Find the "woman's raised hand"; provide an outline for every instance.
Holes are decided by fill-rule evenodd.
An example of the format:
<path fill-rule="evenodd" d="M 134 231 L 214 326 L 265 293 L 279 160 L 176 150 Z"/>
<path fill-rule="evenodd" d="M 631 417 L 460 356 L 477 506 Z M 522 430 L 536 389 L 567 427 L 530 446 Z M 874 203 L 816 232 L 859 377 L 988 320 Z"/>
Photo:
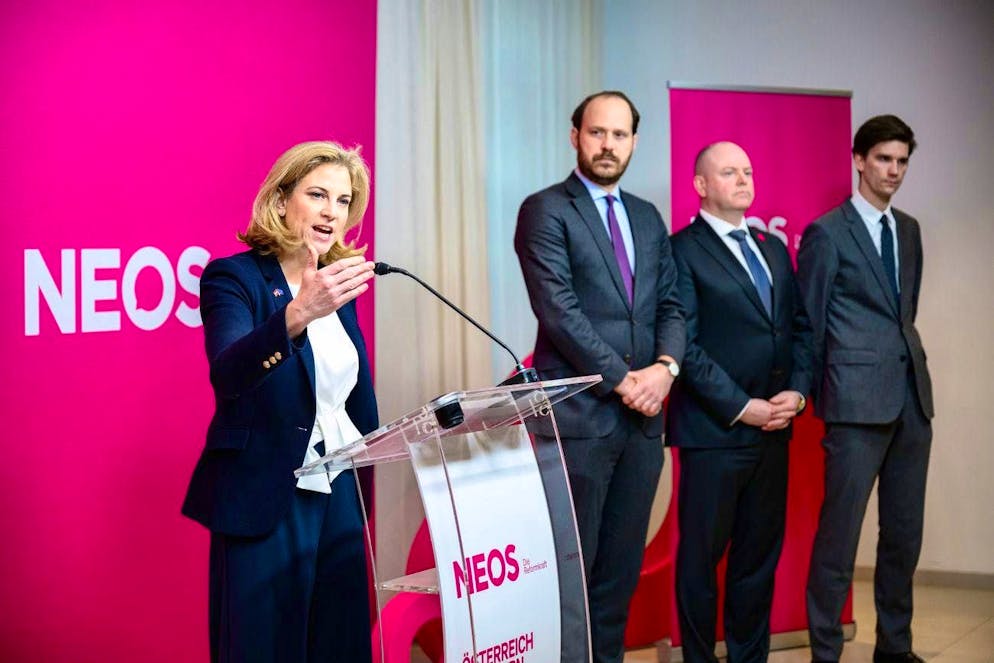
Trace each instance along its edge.
<path fill-rule="evenodd" d="M 374 263 L 359 256 L 342 258 L 318 270 L 318 255 L 316 250 L 309 246 L 307 262 L 302 273 L 300 290 L 287 307 L 287 328 L 291 338 L 299 336 L 310 322 L 330 314 L 368 290 L 369 286 L 366 282 L 373 277 Z"/>

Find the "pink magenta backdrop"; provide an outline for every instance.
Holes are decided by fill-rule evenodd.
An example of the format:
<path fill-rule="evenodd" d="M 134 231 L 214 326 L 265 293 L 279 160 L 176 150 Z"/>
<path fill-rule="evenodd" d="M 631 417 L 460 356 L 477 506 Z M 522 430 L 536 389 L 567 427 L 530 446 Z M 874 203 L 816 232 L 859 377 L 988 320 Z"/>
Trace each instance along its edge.
<path fill-rule="evenodd" d="M 695 156 L 707 144 L 721 140 L 735 141 L 749 153 L 753 167 L 757 198 L 747 214 L 750 224 L 760 226 L 785 241 L 793 258 L 805 225 L 850 196 L 852 187 L 850 98 L 809 95 L 674 89 L 670 90 L 673 223 L 674 232 L 686 226 L 699 209 L 699 199 L 692 187 Z M 780 632 L 806 629 L 804 595 L 810 552 L 823 493 L 823 453 L 820 446 L 822 428 L 818 419 L 806 414 L 798 422 L 790 449 L 787 530 L 777 573 L 771 631 Z M 851 622 L 851 607 L 847 607 L 844 622 Z"/>
<path fill-rule="evenodd" d="M 212 406 L 200 326 L 190 328 L 173 314 L 196 307 L 202 256 L 220 257 L 243 249 L 233 236 L 246 225 L 254 193 L 277 155 L 296 142 L 319 138 L 360 145 L 373 165 L 376 1 L 326 2 L 315 0 L 140 3 L 106 0 L 81 3 L 40 0 L 0 4 L 0 191 L 4 212 L 0 270 L 14 301 L 0 322 L 3 363 L 0 506 L 0 661 L 206 661 L 207 531 L 179 515 L 188 476 L 201 449 Z M 62 330 L 45 296 L 40 297 L 37 328 L 31 331 L 29 308 L 38 291 L 38 265 L 28 277 L 28 253 L 40 258 L 66 303 Z M 139 328 L 125 309 L 131 291 L 139 309 L 152 310 L 165 298 L 168 318 Z M 360 321 L 372 341 L 372 294 L 360 301 Z M 134 259 L 131 269 L 160 260 L 158 270 L 146 266 L 128 286 L 126 266 L 141 247 L 155 247 Z M 187 247 L 203 247 L 195 266 L 177 266 Z M 372 209 L 362 239 L 372 242 Z M 73 270 L 60 268 L 67 257 L 75 261 Z"/>

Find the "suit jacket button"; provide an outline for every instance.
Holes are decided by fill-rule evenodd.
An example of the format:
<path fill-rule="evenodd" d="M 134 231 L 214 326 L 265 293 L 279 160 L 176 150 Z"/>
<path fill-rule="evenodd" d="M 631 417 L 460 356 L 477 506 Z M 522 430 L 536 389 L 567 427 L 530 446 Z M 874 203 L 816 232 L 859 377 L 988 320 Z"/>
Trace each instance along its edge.
<path fill-rule="evenodd" d="M 269 361 L 268 360 L 264 360 L 262 363 L 262 364 L 265 369 L 269 369 L 271 365 Z"/>
<path fill-rule="evenodd" d="M 624 362 L 630 366 L 631 366 L 632 362 L 632 358 L 630 354 L 627 353 L 622 356 Z"/>

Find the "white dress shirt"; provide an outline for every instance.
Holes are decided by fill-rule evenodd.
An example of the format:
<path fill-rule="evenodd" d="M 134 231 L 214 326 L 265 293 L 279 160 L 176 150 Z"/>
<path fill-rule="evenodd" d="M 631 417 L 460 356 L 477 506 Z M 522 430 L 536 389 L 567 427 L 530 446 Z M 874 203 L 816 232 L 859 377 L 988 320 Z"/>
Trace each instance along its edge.
<path fill-rule="evenodd" d="M 635 254 L 630 222 L 626 209 L 621 198 L 620 187 L 616 187 L 610 194 L 614 197 L 614 209 L 632 274 L 635 275 Z M 607 197 L 609 193 L 598 185 L 587 178 L 576 168 L 575 173 L 588 190 L 596 206 L 604 228 L 610 241 L 610 232 L 607 214 Z"/>
<path fill-rule="evenodd" d="M 319 460 L 321 456 L 315 448 L 316 443 L 324 440 L 325 454 L 363 437 L 345 411 L 345 402 L 357 383 L 358 367 L 358 353 L 342 324 L 336 311 L 329 315 L 312 321 L 307 327 L 308 338 L 313 352 L 315 373 L 316 419 L 302 465 Z M 296 484 L 298 488 L 329 494 L 331 490 L 331 483 L 340 471 L 302 476 Z M 290 285 L 292 296 L 298 295 L 299 287 Z"/>
<path fill-rule="evenodd" d="M 761 251 L 750 233 L 747 224 L 743 221 L 740 226 L 735 226 L 728 222 L 701 209 L 699 213 L 703 220 L 715 231 L 739 262 L 755 286 L 755 281 L 749 268 L 744 254 L 738 241 L 729 234 L 734 231 L 741 229 L 746 231 L 746 242 L 756 256 L 768 277 L 771 287 L 774 281 L 770 270 Z"/>

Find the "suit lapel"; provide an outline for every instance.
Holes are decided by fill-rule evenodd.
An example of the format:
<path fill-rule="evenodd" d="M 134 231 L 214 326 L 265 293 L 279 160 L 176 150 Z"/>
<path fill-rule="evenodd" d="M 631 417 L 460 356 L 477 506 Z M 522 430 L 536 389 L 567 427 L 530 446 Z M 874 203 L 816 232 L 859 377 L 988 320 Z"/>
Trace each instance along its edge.
<path fill-rule="evenodd" d="M 691 226 L 694 238 L 704 250 L 708 252 L 729 274 L 741 287 L 749 300 L 762 316 L 770 319 L 760 299 L 755 285 L 744 268 L 721 238 L 704 219 L 698 216 Z"/>
<path fill-rule="evenodd" d="M 896 239 L 898 245 L 899 261 L 900 303 L 900 310 L 902 318 L 912 313 L 913 307 L 914 288 L 918 260 L 911 238 L 910 224 L 899 211 L 893 210 L 897 228 Z"/>
<path fill-rule="evenodd" d="M 874 276 L 884 298 L 890 306 L 896 318 L 898 314 L 897 303 L 894 298 L 891 287 L 887 282 L 881 258 L 875 247 L 863 220 L 851 202 L 847 200 L 842 207 L 843 212 L 850 224 L 850 230 L 859 248 L 864 255 L 866 262 Z"/>
<path fill-rule="evenodd" d="M 631 307 L 626 290 L 623 283 L 612 245 L 596 206 L 586 187 L 574 173 L 566 181 L 566 187 L 572 198 L 572 202 L 574 207 L 587 227 L 595 243 L 603 258 L 616 288 L 626 307 Z"/>
<path fill-rule="evenodd" d="M 294 298 L 277 259 L 274 255 L 256 256 L 260 269 L 267 283 L 268 296 L 272 299 L 275 310 L 284 307 Z M 299 352 L 305 371 L 308 375 L 309 383 L 313 392 L 315 389 L 315 373 L 313 351 L 310 343 L 305 343 Z"/>

